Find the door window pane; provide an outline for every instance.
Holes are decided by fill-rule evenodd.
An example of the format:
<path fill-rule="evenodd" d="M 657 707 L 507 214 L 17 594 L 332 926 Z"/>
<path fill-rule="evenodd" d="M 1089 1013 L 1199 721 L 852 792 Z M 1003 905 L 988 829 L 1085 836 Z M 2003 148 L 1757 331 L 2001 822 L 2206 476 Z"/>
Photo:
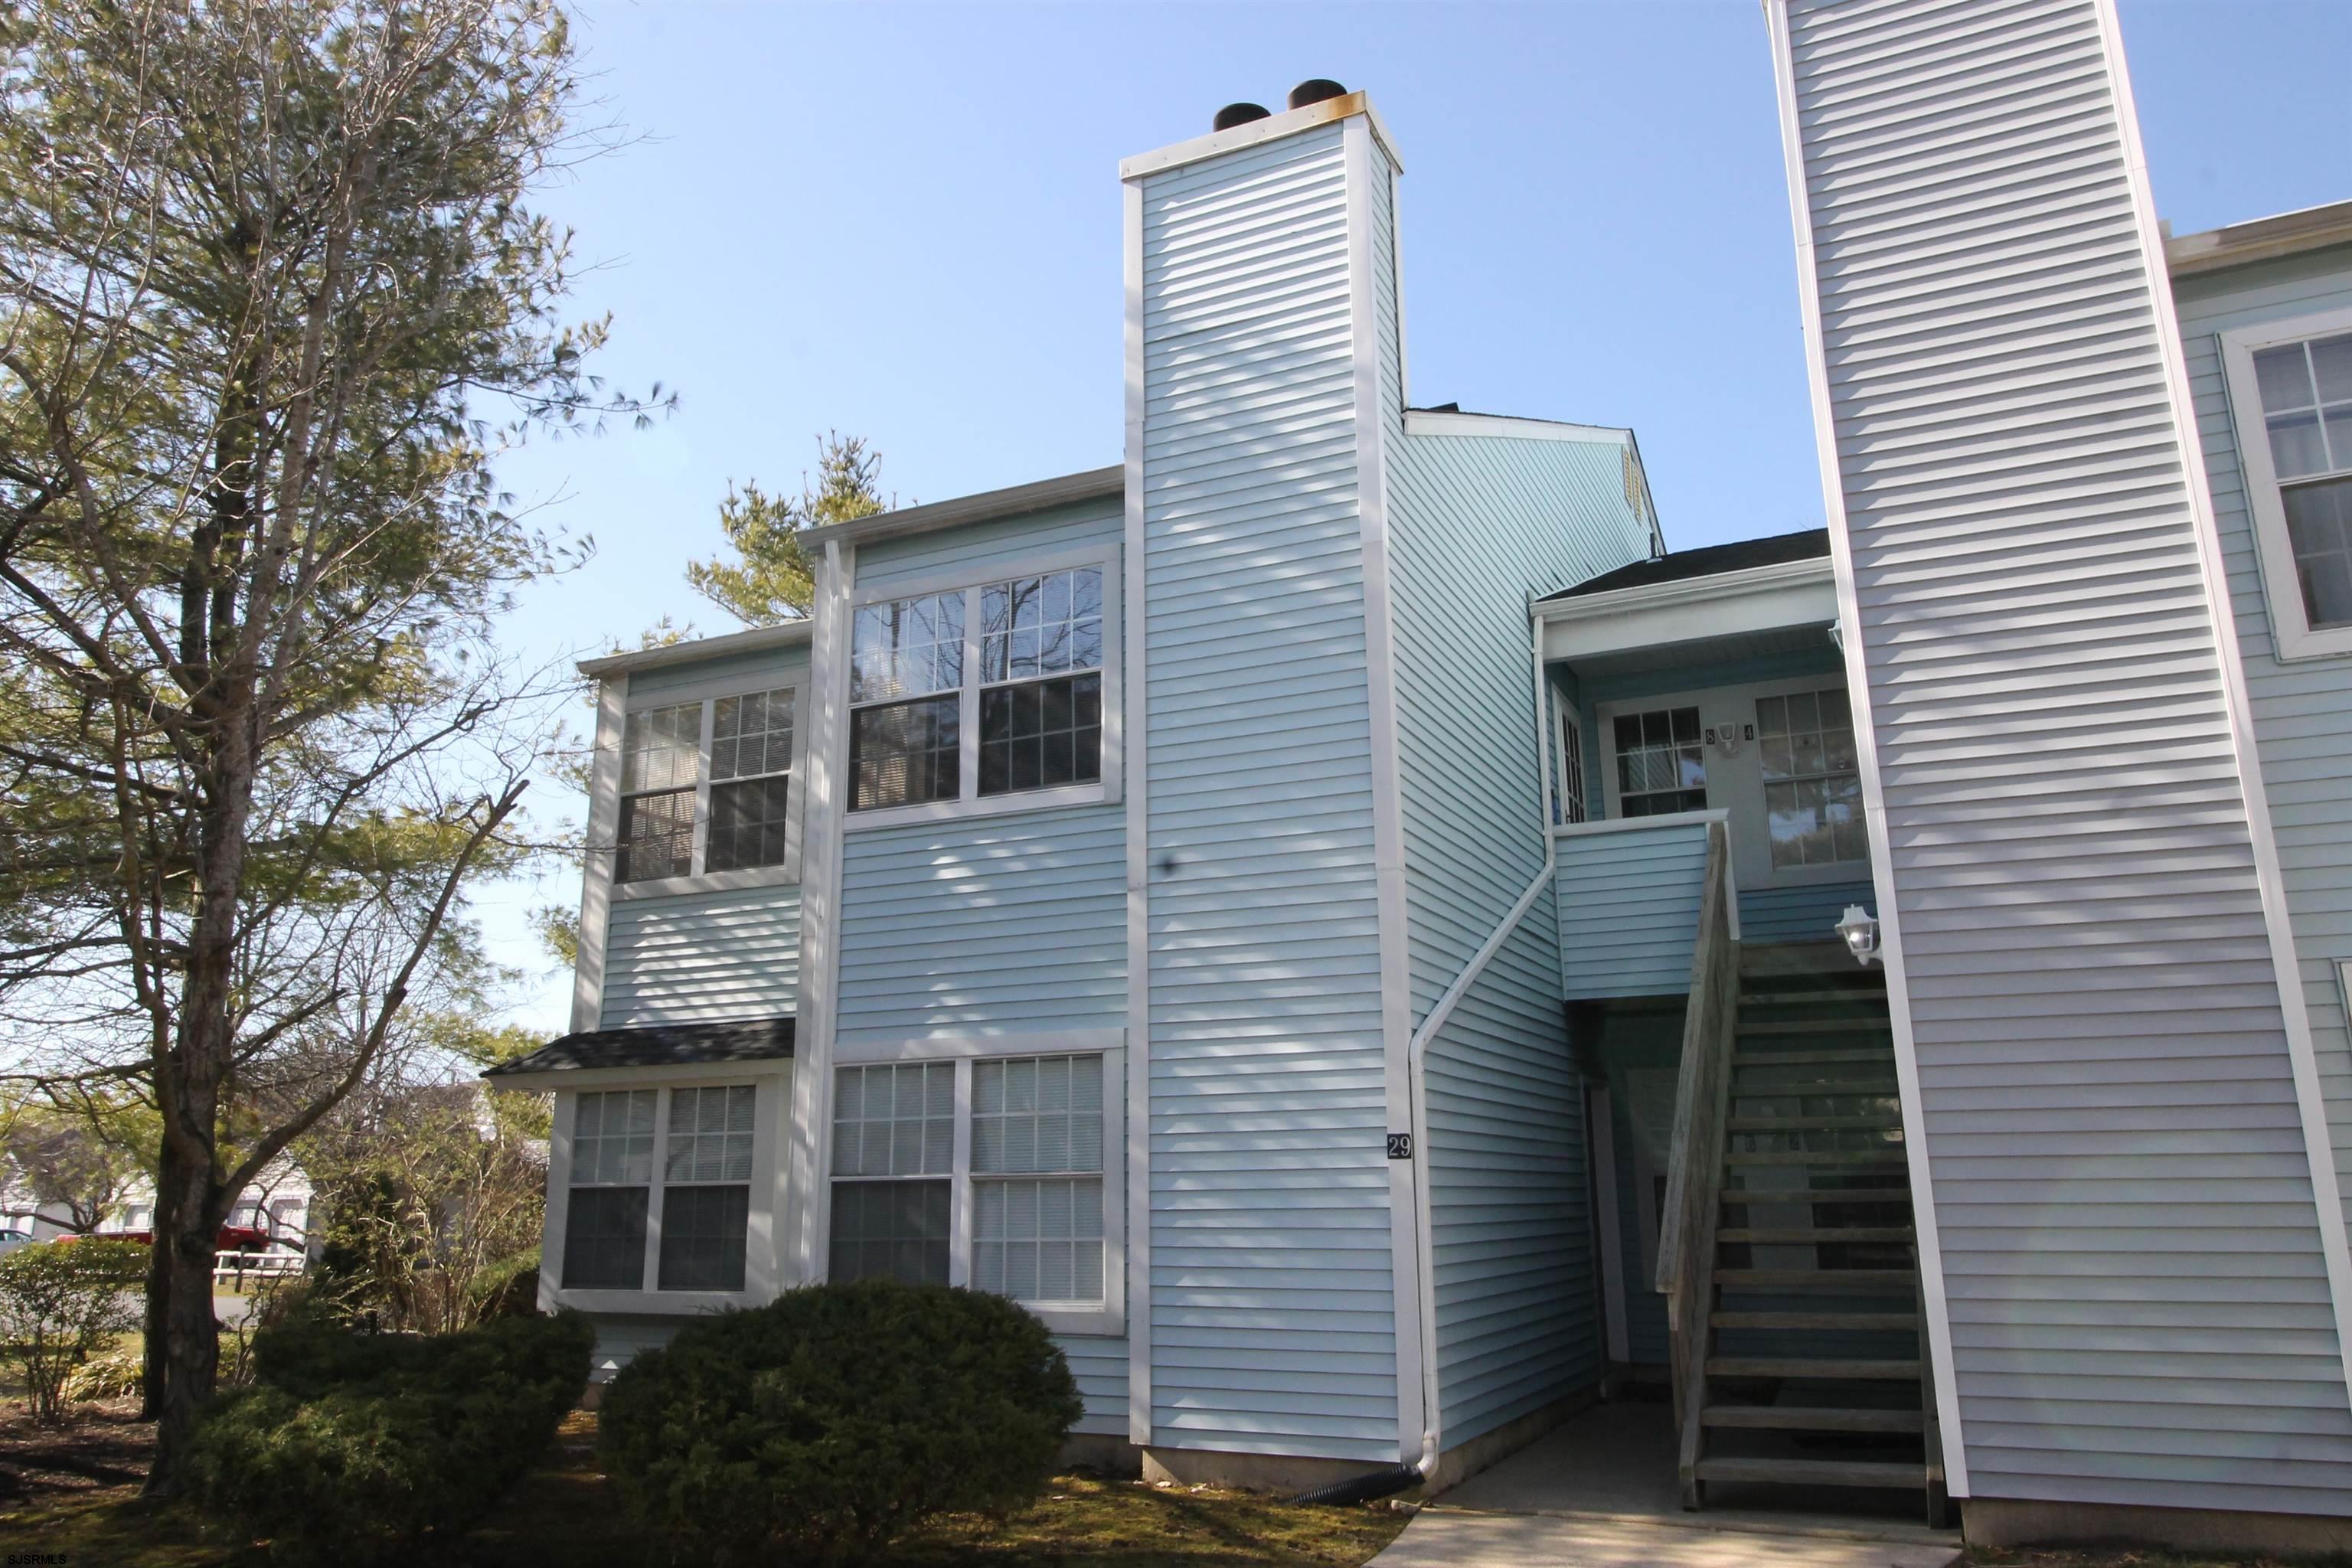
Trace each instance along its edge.
<path fill-rule="evenodd" d="M 892 1279 L 909 1285 L 949 1283 L 951 1184 L 950 1181 L 833 1182 L 828 1277 L 837 1283 L 869 1278 Z"/>

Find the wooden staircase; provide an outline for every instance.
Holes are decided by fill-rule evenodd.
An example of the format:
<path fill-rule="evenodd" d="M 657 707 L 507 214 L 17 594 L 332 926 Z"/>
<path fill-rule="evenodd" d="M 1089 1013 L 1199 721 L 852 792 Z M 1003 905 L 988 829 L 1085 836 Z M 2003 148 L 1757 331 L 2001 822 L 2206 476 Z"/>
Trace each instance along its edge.
<path fill-rule="evenodd" d="M 1685 1081 L 1712 1100 L 1690 1125 L 1695 1138 L 1714 1123 L 1713 1148 L 1688 1147 L 1684 1308 L 1675 1322 L 1685 1507 L 1703 1507 L 1709 1482 L 1917 1489 L 1925 1498 L 1929 1523 L 1942 1524 L 1946 1510 L 1921 1313 L 1909 1178 L 1883 971 L 1860 967 L 1838 942 L 1740 948 L 1716 986 L 1737 975 L 1735 996 L 1718 996 L 1717 1060 Z"/>

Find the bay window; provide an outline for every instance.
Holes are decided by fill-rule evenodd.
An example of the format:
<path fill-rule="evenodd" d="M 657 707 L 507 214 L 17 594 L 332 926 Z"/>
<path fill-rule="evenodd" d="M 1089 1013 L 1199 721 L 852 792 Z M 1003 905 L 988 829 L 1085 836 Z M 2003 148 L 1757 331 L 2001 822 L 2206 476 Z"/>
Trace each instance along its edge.
<path fill-rule="evenodd" d="M 1116 1276 L 1117 1195 L 1107 1175 L 1118 1108 L 1105 1089 L 1116 1071 L 1104 1052 L 845 1065 L 835 1069 L 828 1275 L 835 1281 L 886 1277 L 909 1283 L 967 1285 L 1022 1301 L 1056 1328 L 1097 1332 L 1118 1314 L 1123 1291 Z"/>
<path fill-rule="evenodd" d="M 572 1095 L 560 1281 L 565 1291 L 744 1292 L 755 1158 L 757 1088 L 750 1084 L 696 1084 L 668 1088 L 584 1091 Z"/>
<path fill-rule="evenodd" d="M 2352 653 L 2352 310 L 2244 328 L 2222 335 L 2223 353 L 2250 511 L 2274 641 L 2282 659 Z"/>
<path fill-rule="evenodd" d="M 798 692 L 789 686 L 629 710 L 623 719 L 615 883 L 622 885 L 790 866 L 789 830 Z"/>
<path fill-rule="evenodd" d="M 850 640 L 848 768 L 851 822 L 1116 799 L 1116 669 L 1115 564 L 1108 559 L 1064 560 L 1014 574 L 910 594 L 878 594 L 854 607 Z"/>

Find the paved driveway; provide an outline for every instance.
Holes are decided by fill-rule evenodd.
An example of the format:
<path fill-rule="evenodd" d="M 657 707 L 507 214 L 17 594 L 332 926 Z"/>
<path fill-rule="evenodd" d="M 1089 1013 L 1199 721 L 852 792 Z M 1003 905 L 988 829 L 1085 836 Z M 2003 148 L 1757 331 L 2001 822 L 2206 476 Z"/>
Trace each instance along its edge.
<path fill-rule="evenodd" d="M 1945 1568 L 1959 1556 L 1957 1545 L 1775 1533 L 1743 1525 L 1721 1528 L 1659 1521 L 1553 1515 L 1483 1513 L 1438 1505 L 1423 1510 L 1391 1545 L 1373 1559 L 1373 1568 Z"/>

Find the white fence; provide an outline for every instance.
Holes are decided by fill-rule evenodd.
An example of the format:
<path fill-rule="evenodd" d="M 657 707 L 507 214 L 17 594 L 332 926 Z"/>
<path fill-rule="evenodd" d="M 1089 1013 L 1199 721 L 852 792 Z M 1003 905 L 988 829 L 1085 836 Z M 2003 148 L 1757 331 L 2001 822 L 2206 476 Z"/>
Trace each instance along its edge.
<path fill-rule="evenodd" d="M 305 1254 L 298 1251 L 219 1253 L 215 1255 L 215 1281 L 230 1280 L 240 1289 L 248 1279 L 256 1279 L 296 1276 L 303 1271 L 306 1261 Z"/>

